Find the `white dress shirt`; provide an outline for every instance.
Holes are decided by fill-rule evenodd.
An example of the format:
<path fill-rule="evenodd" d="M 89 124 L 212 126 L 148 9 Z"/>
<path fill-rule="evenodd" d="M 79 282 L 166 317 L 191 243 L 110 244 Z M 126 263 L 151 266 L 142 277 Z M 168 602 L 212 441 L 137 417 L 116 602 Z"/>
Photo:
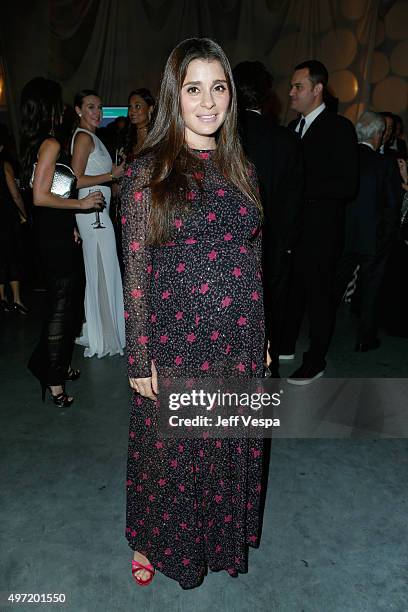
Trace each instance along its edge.
<path fill-rule="evenodd" d="M 325 103 L 323 103 L 307 115 L 305 116 L 301 115 L 301 116 L 295 129 L 296 132 L 299 132 L 300 126 L 300 122 L 302 118 L 305 119 L 305 124 L 302 132 L 302 136 L 301 137 L 303 138 L 306 132 L 315 119 L 321 114 L 326 107 Z"/>

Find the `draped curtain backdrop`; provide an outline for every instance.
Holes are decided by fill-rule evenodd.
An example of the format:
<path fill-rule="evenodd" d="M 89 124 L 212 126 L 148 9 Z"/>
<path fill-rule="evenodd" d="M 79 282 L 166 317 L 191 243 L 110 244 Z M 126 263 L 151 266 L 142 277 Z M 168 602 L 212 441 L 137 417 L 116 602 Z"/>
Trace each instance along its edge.
<path fill-rule="evenodd" d="M 126 105 L 128 92 L 133 88 L 148 87 L 156 94 L 165 61 L 170 51 L 180 41 L 191 36 L 208 36 L 221 44 L 233 65 L 242 60 L 261 60 L 274 75 L 275 111 L 284 125 L 292 118 L 288 105 L 288 93 L 290 77 L 295 64 L 312 57 L 323 61 L 329 69 L 331 92 L 339 98 L 339 111 L 355 121 L 364 109 L 389 110 L 401 114 L 406 113 L 408 70 L 408 0 L 247 0 L 54 0 L 49 3 L 21 0 L 16 7 L 9 3 L 3 7 L 1 54 L 8 108 L 14 131 L 18 133 L 18 104 L 22 87 L 32 76 L 43 75 L 61 81 L 66 102 L 72 103 L 75 92 L 86 87 L 98 90 L 105 105 Z"/>

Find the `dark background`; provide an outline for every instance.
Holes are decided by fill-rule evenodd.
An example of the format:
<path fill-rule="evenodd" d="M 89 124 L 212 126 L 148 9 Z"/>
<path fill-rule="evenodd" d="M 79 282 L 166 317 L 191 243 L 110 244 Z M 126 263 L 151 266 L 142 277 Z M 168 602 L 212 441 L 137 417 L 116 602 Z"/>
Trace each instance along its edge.
<path fill-rule="evenodd" d="M 263 61 L 275 77 L 275 97 L 271 110 L 284 125 L 292 118 L 288 105 L 288 88 L 293 66 L 304 59 L 316 57 L 326 64 L 331 74 L 330 85 L 332 91 L 339 99 L 339 111 L 354 121 L 364 109 L 389 110 L 406 117 L 408 81 L 408 0 L 75 0 L 55 0 L 50 2 L 22 0 L 1 4 L 0 101 L 1 112 L 16 135 L 18 128 L 18 108 L 21 89 L 28 80 L 37 75 L 48 76 L 63 83 L 65 102 L 72 103 L 74 93 L 84 87 L 98 89 L 105 105 L 125 105 L 130 89 L 146 86 L 156 93 L 164 63 L 171 49 L 180 41 L 191 36 L 208 36 L 220 42 L 233 64 L 246 59 Z"/>

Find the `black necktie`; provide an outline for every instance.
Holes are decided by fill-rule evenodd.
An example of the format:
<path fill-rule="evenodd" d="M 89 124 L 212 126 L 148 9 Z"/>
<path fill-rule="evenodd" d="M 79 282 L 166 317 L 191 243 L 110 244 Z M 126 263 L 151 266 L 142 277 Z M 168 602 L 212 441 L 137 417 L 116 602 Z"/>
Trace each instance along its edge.
<path fill-rule="evenodd" d="M 303 118 L 300 120 L 298 133 L 300 138 L 301 137 L 302 137 L 303 130 L 305 125 L 305 118 L 301 117 Z"/>

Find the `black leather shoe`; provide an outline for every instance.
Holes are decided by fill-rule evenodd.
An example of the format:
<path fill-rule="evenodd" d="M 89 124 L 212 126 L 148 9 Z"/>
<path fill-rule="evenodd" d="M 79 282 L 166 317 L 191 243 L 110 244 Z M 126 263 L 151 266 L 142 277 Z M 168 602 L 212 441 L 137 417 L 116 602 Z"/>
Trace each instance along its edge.
<path fill-rule="evenodd" d="M 303 363 L 287 380 L 288 383 L 296 385 L 306 385 L 311 383 L 315 380 L 319 378 L 323 375 L 325 371 L 324 367 L 316 367 L 311 364 L 307 364 Z"/>
<path fill-rule="evenodd" d="M 376 338 L 376 339 L 370 342 L 358 342 L 355 347 L 355 351 L 358 352 L 365 352 L 378 349 L 380 345 L 380 340 Z"/>

